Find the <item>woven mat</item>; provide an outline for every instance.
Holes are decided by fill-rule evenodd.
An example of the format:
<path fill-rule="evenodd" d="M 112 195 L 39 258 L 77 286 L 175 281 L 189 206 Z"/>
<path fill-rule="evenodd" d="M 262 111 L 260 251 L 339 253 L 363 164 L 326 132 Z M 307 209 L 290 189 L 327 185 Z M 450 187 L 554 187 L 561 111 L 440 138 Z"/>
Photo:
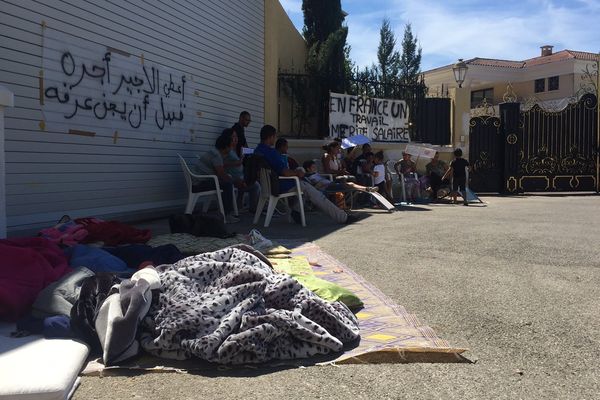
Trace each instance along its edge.
<path fill-rule="evenodd" d="M 97 360 L 91 360 L 81 375 L 93 376 L 118 374 L 124 370 L 133 370 L 147 372 L 180 372 L 185 373 L 203 371 L 217 373 L 246 367 L 251 369 L 323 364 L 370 364 L 383 363 L 436 362 L 470 362 L 460 354 L 467 349 L 453 348 L 446 340 L 439 338 L 431 328 L 422 324 L 415 315 L 409 313 L 401 306 L 395 304 L 380 291 L 340 262 L 320 249 L 315 243 L 309 243 L 279 240 L 280 244 L 292 250 L 291 256 L 306 256 L 311 264 L 316 276 L 338 284 L 352 291 L 363 301 L 365 306 L 357 314 L 360 323 L 361 341 L 349 347 L 342 354 L 321 356 L 310 359 L 274 361 L 261 365 L 230 367 L 211 364 L 201 360 L 191 360 L 179 361 L 162 359 L 148 355 L 143 355 L 121 365 L 107 368 Z"/>
<path fill-rule="evenodd" d="M 379 290 L 370 284 L 339 261 L 323 251 L 315 243 L 306 243 L 279 241 L 285 246 L 291 249 L 293 256 L 303 255 L 307 257 L 316 275 L 321 278 L 335 283 L 354 292 L 364 303 L 364 307 L 357 314 L 362 337 L 358 346 L 346 351 L 333 361 L 337 364 L 352 363 L 392 363 L 415 362 L 464 362 L 469 361 L 460 355 L 467 349 L 454 348 L 445 340 L 439 337 L 430 327 L 423 325 L 415 315 L 407 312 L 405 308 L 394 303 Z"/>

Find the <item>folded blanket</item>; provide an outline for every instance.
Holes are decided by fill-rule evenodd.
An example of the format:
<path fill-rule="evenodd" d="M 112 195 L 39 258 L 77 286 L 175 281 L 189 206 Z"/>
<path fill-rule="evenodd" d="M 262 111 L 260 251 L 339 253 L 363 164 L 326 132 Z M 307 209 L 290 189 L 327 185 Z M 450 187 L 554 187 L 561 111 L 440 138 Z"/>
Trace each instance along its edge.
<path fill-rule="evenodd" d="M 289 276 L 276 273 L 256 256 L 238 248 L 226 248 L 218 251 L 187 258 L 175 264 L 157 267 L 162 285 L 159 296 L 142 322 L 140 343 L 145 350 L 157 356 L 179 359 L 198 357 L 207 361 L 228 364 L 257 363 L 275 359 L 288 359 L 309 357 L 318 354 L 341 351 L 344 344 L 356 340 L 359 336 L 358 322 L 346 306 L 338 302 L 330 303 L 318 297 Z"/>
<path fill-rule="evenodd" d="M 136 338 L 139 323 L 149 310 L 152 297 L 151 290 L 160 288 L 160 280 L 154 268 L 148 267 L 135 273 L 130 280 L 125 280 L 111 289 L 109 296 L 100 307 L 95 323 L 95 327 L 103 350 L 103 363 L 108 366 L 136 355 L 139 350 L 139 344 Z"/>

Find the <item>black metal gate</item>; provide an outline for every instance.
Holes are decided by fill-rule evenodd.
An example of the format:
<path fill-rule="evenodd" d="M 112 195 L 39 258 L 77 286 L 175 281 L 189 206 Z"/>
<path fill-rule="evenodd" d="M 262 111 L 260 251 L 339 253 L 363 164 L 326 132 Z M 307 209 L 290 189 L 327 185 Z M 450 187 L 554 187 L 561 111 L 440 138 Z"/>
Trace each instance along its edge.
<path fill-rule="evenodd" d="M 493 109 L 484 104 L 479 113 L 470 119 L 469 139 L 469 156 L 472 166 L 470 177 L 470 187 L 477 192 L 501 192 L 503 187 L 504 143 L 500 128 L 501 124 L 500 118 L 494 115 Z"/>
<path fill-rule="evenodd" d="M 413 141 L 428 143 L 438 145 L 447 145 L 452 143 L 451 136 L 451 98 L 425 98 L 420 106 L 422 109 L 418 110 L 415 133 Z"/>
<path fill-rule="evenodd" d="M 500 117 L 487 113 L 470 119 L 470 158 L 473 166 L 470 187 L 477 192 L 505 192 L 512 193 L 542 191 L 593 191 L 598 189 L 598 108 L 596 96 L 588 93 L 559 111 L 547 111 L 536 105 L 522 112 L 519 103 L 504 103 L 499 106 Z"/>
<path fill-rule="evenodd" d="M 522 135 L 521 139 L 519 169 L 519 191 L 591 191 L 596 189 L 596 153 L 598 144 L 596 131 L 597 117 L 596 97 L 591 94 L 586 94 L 576 103 L 570 104 L 563 110 L 555 112 L 545 111 L 536 104 L 528 111 L 521 112 L 520 125 Z"/>

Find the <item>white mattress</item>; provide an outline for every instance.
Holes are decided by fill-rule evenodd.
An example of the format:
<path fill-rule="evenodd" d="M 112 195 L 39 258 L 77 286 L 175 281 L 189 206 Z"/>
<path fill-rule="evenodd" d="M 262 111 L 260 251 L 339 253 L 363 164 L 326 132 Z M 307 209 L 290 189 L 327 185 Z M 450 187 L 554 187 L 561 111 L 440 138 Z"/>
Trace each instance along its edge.
<path fill-rule="evenodd" d="M 62 400 L 69 399 L 79 383 L 78 375 L 87 357 L 89 351 L 87 345 L 79 341 L 64 339 L 46 339 L 37 335 L 20 338 L 11 338 L 9 334 L 16 329 L 14 324 L 0 323 L 0 400 L 14 399 L 19 400 Z"/>

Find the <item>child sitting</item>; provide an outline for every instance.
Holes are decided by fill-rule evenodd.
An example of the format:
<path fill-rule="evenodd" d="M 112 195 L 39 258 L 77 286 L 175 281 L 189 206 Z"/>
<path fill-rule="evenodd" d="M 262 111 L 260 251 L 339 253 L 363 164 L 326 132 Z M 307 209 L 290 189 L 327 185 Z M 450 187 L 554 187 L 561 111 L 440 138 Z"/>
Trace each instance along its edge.
<path fill-rule="evenodd" d="M 392 201 L 389 187 L 392 183 L 387 178 L 385 170 L 384 159 L 384 155 L 383 151 L 378 151 L 380 152 L 375 153 L 373 159 L 373 181 L 379 192 L 389 200 Z"/>

